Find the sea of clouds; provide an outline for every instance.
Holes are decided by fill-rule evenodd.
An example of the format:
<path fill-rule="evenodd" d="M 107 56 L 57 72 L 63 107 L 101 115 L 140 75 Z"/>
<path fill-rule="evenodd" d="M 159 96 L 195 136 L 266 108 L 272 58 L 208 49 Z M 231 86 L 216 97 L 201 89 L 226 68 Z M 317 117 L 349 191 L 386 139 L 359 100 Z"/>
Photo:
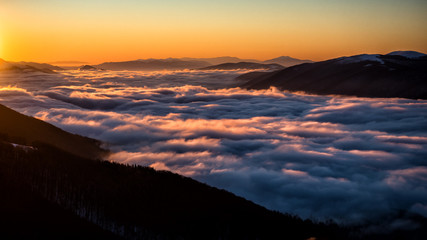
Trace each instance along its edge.
<path fill-rule="evenodd" d="M 427 216 L 427 101 L 421 100 L 321 96 L 283 92 L 273 88 L 266 90 L 246 90 L 235 87 L 240 83 L 233 79 L 243 72 L 237 71 L 116 72 L 87 72 L 69 71 L 56 75 L 39 74 L 15 75 L 4 74 L 0 76 L 0 103 L 26 114 L 34 116 L 71 132 L 103 140 L 114 153 L 108 159 L 123 163 L 144 165 L 185 175 L 219 188 L 223 188 L 271 209 L 318 219 L 332 218 L 336 220 L 349 223 L 383 218 L 402 210 Z"/>

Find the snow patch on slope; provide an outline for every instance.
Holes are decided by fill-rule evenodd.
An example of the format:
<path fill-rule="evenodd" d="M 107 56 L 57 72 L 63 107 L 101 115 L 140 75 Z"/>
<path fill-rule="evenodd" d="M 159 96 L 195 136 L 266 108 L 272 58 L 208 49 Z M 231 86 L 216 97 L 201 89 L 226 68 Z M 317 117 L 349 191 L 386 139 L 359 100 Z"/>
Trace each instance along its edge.
<path fill-rule="evenodd" d="M 421 58 L 419 57 L 427 56 L 427 55 L 419 52 L 413 51 L 396 51 L 386 54 L 388 55 L 397 56 L 401 56 L 412 59 Z"/>
<path fill-rule="evenodd" d="M 31 146 L 22 145 L 14 143 L 10 143 L 14 148 L 18 148 L 22 149 L 26 151 L 35 150 L 35 148 Z"/>
<path fill-rule="evenodd" d="M 384 61 L 379 57 L 382 55 L 376 54 L 361 54 L 363 55 L 359 55 L 348 57 L 344 57 L 339 59 L 338 63 L 345 64 L 362 62 L 365 61 L 378 62 L 382 64 L 384 64 Z"/>

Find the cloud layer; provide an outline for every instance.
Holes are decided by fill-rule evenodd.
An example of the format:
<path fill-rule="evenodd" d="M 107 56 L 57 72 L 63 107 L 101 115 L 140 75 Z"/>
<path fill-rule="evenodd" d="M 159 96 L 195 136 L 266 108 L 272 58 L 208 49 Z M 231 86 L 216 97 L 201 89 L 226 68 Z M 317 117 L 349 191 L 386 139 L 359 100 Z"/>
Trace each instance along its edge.
<path fill-rule="evenodd" d="M 232 79 L 241 72 L 182 71 L 149 73 L 135 72 L 94 72 L 88 73 L 68 72 L 64 75 L 52 76 L 45 75 L 23 76 L 1 76 L 0 102 L 17 110 L 37 117 L 69 131 L 105 141 L 114 152 L 109 159 L 124 163 L 144 165 L 176 172 L 188 176 L 217 187 L 226 189 L 271 209 L 297 214 L 303 217 L 330 218 L 347 222 L 379 218 L 399 210 L 414 212 L 427 216 L 427 101 L 399 99 L 376 99 L 349 97 L 305 95 L 282 92 L 276 89 L 249 91 L 231 87 L 237 84 Z"/>

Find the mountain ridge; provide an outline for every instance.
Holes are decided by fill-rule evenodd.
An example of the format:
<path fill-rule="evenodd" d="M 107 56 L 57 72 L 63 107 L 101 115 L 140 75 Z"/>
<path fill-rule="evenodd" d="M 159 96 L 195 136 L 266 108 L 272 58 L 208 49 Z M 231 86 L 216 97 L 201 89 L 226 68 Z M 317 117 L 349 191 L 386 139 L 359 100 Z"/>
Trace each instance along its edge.
<path fill-rule="evenodd" d="M 279 57 L 263 61 L 263 63 L 272 64 L 279 64 L 285 67 L 289 67 L 305 63 L 310 63 L 314 62 L 314 61 L 306 59 L 305 60 L 289 57 L 291 56 L 281 56 Z"/>
<path fill-rule="evenodd" d="M 187 61 L 176 59 L 147 59 L 145 60 L 138 60 L 118 62 L 107 62 L 96 65 L 93 65 L 93 67 L 109 70 L 118 70 L 141 71 L 151 71 L 172 70 L 176 70 L 191 69 L 205 67 L 209 66 L 210 64 L 206 62 L 198 61 Z"/>
<path fill-rule="evenodd" d="M 238 69 L 245 70 L 258 70 L 262 69 L 267 70 L 279 70 L 285 68 L 281 65 L 277 64 L 266 64 L 250 62 L 240 62 L 236 63 L 224 63 L 216 65 L 200 68 L 198 69 L 201 70 L 240 70 Z"/>
<path fill-rule="evenodd" d="M 276 64 L 284 66 L 291 66 L 308 62 L 313 62 L 310 60 L 302 60 L 286 56 L 283 56 L 263 61 L 254 59 L 241 59 L 236 57 L 224 56 L 225 57 L 203 58 L 189 58 L 191 57 L 175 58 L 155 59 L 153 58 L 114 62 L 106 62 L 92 66 L 99 68 L 110 70 L 126 70 L 145 71 L 174 70 L 197 69 L 214 66 L 227 63 L 230 64 L 244 62 L 250 62 L 260 64 Z"/>
<path fill-rule="evenodd" d="M 283 70 L 262 74 L 256 74 L 252 73 L 244 75 L 238 77 L 238 79 L 247 81 L 240 87 L 252 89 L 265 89 L 272 86 L 277 87 L 282 90 L 297 91 L 303 91 L 316 94 L 336 94 L 366 97 L 399 97 L 417 99 L 427 99 L 427 56 L 421 55 L 415 58 L 410 58 L 400 55 L 405 53 L 399 55 L 363 54 L 346 57 L 342 57 L 313 63 L 306 63 L 290 67 Z"/>
<path fill-rule="evenodd" d="M 81 157 L 92 159 L 96 159 L 105 156 L 108 152 L 100 147 L 101 143 L 102 142 L 74 134 L 69 133 L 50 124 L 35 118 L 30 117 L 17 112 L 0 104 L 0 136 L 6 139 L 9 139 L 15 143 L 24 145 L 31 144 L 34 142 L 43 142 L 51 145 L 63 150 L 74 154 Z"/>
<path fill-rule="evenodd" d="M 57 66 L 51 65 L 46 63 L 26 62 L 11 62 L 0 59 L 0 72 L 13 73 L 32 73 L 36 72 L 40 73 L 55 74 L 57 70 L 58 71 L 63 70 L 65 70 Z"/>
<path fill-rule="evenodd" d="M 85 62 L 77 61 L 60 61 L 48 63 L 27 62 L 23 61 L 19 62 L 10 62 L 0 59 L 0 71 L 6 71 L 18 73 L 33 72 L 40 72 L 52 74 L 58 71 L 79 69 L 80 68 L 69 64 L 83 64 L 80 67 L 88 65 L 96 68 L 117 71 L 123 70 L 136 71 L 151 71 L 174 70 L 196 69 L 223 64 L 228 63 L 233 63 L 248 62 L 260 64 L 276 64 L 287 67 L 309 62 L 314 62 L 310 60 L 302 60 L 286 56 L 282 56 L 264 61 L 255 59 L 244 59 L 236 57 L 226 56 L 221 57 L 205 58 L 193 58 L 189 57 L 177 58 L 171 58 L 157 59 L 153 58 L 121 61 L 112 61 L 104 62 L 99 64 L 91 65 Z M 52 64 L 62 64 L 65 66 L 61 67 Z"/>

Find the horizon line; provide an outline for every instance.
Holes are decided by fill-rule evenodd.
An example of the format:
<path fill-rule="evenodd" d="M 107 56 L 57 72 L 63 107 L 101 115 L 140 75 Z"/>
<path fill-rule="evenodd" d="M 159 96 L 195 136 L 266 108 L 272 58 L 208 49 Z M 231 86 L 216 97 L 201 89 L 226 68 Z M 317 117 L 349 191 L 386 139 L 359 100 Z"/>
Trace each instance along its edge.
<path fill-rule="evenodd" d="M 242 57 L 227 55 L 208 57 L 191 57 L 187 56 L 181 57 L 163 57 L 157 58 L 151 57 L 132 59 L 97 61 L 74 60 L 54 60 L 48 61 L 26 60 L 8 60 L 0 57 L 0 61 L 1 60 L 8 62 L 30 62 L 52 64 L 61 64 L 66 65 L 66 63 L 94 64 L 100 64 L 110 62 L 123 62 L 127 61 L 150 60 L 159 60 L 174 59 L 178 59 L 178 60 L 187 58 L 194 59 L 200 59 L 223 58 L 227 57 L 232 58 L 237 58 L 243 60 L 247 60 L 266 61 L 282 57 L 288 57 L 299 60 L 304 61 L 308 61 L 319 62 L 337 58 L 353 56 L 367 54 L 374 54 L 385 55 L 393 52 L 402 51 L 411 51 L 418 52 L 423 54 L 427 54 L 421 51 L 413 50 L 409 50 L 398 49 L 396 50 L 388 51 L 385 53 L 380 53 L 362 52 L 355 54 L 350 55 L 346 54 L 337 56 L 330 58 L 323 58 L 319 60 L 314 60 L 310 58 L 305 58 L 303 59 L 287 55 L 280 55 L 276 57 L 271 58 L 261 59 L 249 57 Z"/>

